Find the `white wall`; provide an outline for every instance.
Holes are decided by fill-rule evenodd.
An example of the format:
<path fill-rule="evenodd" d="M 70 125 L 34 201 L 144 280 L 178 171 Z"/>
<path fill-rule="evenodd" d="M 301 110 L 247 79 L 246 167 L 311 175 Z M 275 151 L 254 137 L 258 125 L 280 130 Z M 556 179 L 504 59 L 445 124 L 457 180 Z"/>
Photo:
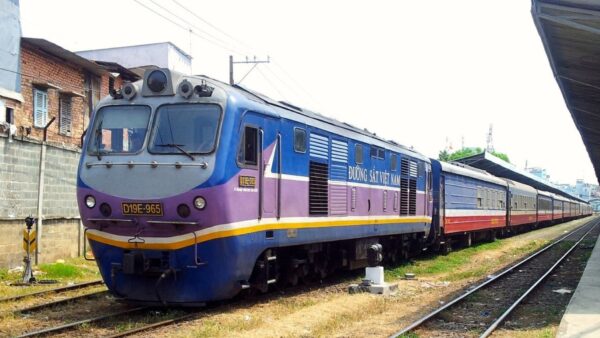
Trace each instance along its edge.
<path fill-rule="evenodd" d="M 127 68 L 131 68 L 150 65 L 154 65 L 163 68 L 167 68 L 181 72 L 185 74 L 191 74 L 191 60 L 186 56 L 182 54 L 174 47 L 168 43 L 154 44 L 103 49 L 77 52 L 77 54 L 90 60 L 110 62 L 115 62 Z"/>

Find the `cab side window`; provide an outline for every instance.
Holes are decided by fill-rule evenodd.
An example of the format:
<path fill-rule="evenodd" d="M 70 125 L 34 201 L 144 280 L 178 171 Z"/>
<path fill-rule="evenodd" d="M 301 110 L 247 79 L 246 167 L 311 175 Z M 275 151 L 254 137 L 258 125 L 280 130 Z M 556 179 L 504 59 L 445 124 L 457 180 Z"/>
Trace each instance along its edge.
<path fill-rule="evenodd" d="M 358 164 L 362 164 L 363 162 L 363 148 L 361 144 L 356 144 L 355 147 L 355 163 Z"/>
<path fill-rule="evenodd" d="M 306 152 L 307 144 L 306 130 L 299 128 L 294 128 L 294 151 L 300 153 L 304 153 Z"/>
<path fill-rule="evenodd" d="M 238 157 L 238 162 L 244 166 L 257 166 L 258 162 L 258 128 L 250 126 L 245 126 L 244 131 L 239 150 Z"/>

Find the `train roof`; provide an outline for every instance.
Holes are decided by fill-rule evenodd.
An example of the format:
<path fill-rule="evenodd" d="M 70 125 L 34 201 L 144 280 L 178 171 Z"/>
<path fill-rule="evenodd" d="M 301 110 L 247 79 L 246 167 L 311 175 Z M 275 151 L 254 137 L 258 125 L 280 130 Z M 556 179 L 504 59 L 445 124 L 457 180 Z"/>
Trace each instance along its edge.
<path fill-rule="evenodd" d="M 507 179 L 503 179 L 508 183 L 509 189 L 528 193 L 536 195 L 538 190 L 530 186 L 513 180 Z"/>
<path fill-rule="evenodd" d="M 552 197 L 556 200 L 563 201 L 569 201 L 569 199 L 568 199 L 563 196 L 556 194 L 552 193 Z"/>
<path fill-rule="evenodd" d="M 506 181 L 490 174 L 482 170 L 476 169 L 463 164 L 443 162 L 444 161 L 439 161 L 441 165 L 442 171 L 456 174 L 477 179 L 488 182 L 504 186 L 508 185 Z"/>
<path fill-rule="evenodd" d="M 497 157 L 486 151 L 484 152 L 456 160 L 467 165 L 481 169 L 499 177 L 504 177 L 534 187 L 534 188 L 558 194 L 567 198 L 570 198 L 584 202 L 585 201 L 562 190 L 553 184 L 530 173 L 519 169 L 515 166 Z"/>
<path fill-rule="evenodd" d="M 275 100 L 263 94 L 239 85 L 231 85 L 204 75 L 193 75 L 215 84 L 227 91 L 235 93 L 253 101 L 270 106 L 281 117 L 292 119 L 305 118 L 319 121 L 334 127 L 362 135 L 364 137 L 368 138 L 368 142 L 364 139 L 361 141 L 394 150 L 424 161 L 429 162 L 429 158 L 415 150 L 398 143 L 392 140 L 387 140 L 376 135 L 366 129 L 361 129 L 348 123 L 339 121 L 308 109 L 299 107 L 293 104 L 287 102 Z"/>
<path fill-rule="evenodd" d="M 549 192 L 541 190 L 538 189 L 537 192 L 538 194 L 548 197 L 552 198 L 553 196 L 553 194 Z"/>

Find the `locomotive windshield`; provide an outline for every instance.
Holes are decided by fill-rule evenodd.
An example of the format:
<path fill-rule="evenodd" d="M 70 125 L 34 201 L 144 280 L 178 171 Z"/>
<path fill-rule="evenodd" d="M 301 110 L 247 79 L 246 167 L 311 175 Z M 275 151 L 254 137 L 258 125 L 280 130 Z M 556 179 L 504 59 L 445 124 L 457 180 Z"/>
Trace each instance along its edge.
<path fill-rule="evenodd" d="M 102 108 L 98 111 L 94 129 L 88 148 L 88 153 L 100 155 L 115 153 L 135 153 L 141 150 L 145 139 L 150 115 L 150 108 L 145 106 L 108 106 Z"/>
<path fill-rule="evenodd" d="M 176 153 L 179 154 L 183 153 L 193 158 L 190 154 L 199 153 L 208 153 L 214 151 L 217 130 L 221 113 L 221 107 L 211 104 L 179 104 L 177 105 L 166 105 L 159 107 L 155 119 L 149 150 L 151 153 L 170 154 Z"/>

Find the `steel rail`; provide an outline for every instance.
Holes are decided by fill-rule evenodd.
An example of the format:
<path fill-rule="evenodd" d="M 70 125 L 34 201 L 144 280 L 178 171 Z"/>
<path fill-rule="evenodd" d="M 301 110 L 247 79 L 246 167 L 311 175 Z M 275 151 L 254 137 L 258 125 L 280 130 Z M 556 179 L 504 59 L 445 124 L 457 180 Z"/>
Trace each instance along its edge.
<path fill-rule="evenodd" d="M 57 305 L 74 301 L 81 299 L 98 295 L 109 292 L 106 290 L 102 290 L 104 291 L 100 291 L 63 299 L 58 300 L 46 303 L 35 305 L 28 307 L 20 309 L 14 310 L 13 313 L 21 313 L 32 312 L 40 309 Z"/>
<path fill-rule="evenodd" d="M 553 272 L 558 265 L 569 255 L 574 251 L 590 232 L 597 227 L 598 223 L 594 225 L 564 254 L 532 285 L 499 317 L 491 324 L 485 332 L 480 335 L 480 338 L 484 338 L 488 337 L 521 302 L 541 283 L 545 280 L 548 275 Z"/>
<path fill-rule="evenodd" d="M 0 299 L 0 303 L 5 302 L 14 301 L 29 297 L 52 293 L 59 293 L 88 287 L 103 284 L 103 280 L 97 280 L 93 281 L 76 284 L 51 289 L 34 292 L 17 296 L 2 298 Z"/>
<path fill-rule="evenodd" d="M 147 309 L 147 307 L 139 307 L 130 309 L 118 312 L 95 317 L 81 320 L 74 322 L 33 332 L 29 332 L 19 336 L 17 336 L 18 338 L 29 337 L 54 333 L 68 329 L 76 327 L 83 324 L 89 323 L 96 322 L 113 317 L 119 316 L 135 312 L 141 311 Z"/>
<path fill-rule="evenodd" d="M 566 238 L 573 235 L 577 232 L 583 229 L 594 222 L 598 223 L 600 220 L 597 216 L 596 218 L 589 221 L 568 233 L 522 260 L 516 264 L 478 285 L 433 311 L 422 317 L 400 331 L 390 336 L 390 338 L 396 338 L 418 327 L 430 319 L 482 288 L 495 281 L 541 254 L 561 242 Z M 590 227 L 596 226 L 594 225 Z"/>
<path fill-rule="evenodd" d="M 159 327 L 165 326 L 195 318 L 198 316 L 198 313 L 191 313 L 179 317 L 166 320 L 146 325 L 128 330 L 104 337 L 105 338 L 116 338 L 125 337 L 137 333 L 142 332 Z"/>

